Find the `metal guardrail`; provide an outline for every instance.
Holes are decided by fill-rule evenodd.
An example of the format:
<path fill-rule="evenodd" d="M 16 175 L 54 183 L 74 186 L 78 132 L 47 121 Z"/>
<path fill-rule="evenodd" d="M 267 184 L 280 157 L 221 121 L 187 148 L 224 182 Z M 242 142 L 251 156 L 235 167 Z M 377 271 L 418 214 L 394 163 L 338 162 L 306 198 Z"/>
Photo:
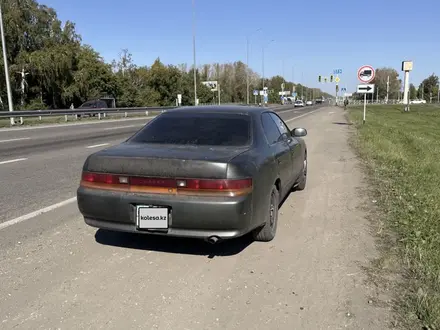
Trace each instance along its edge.
<path fill-rule="evenodd" d="M 176 106 L 170 106 L 166 107 L 142 107 L 120 108 L 107 108 L 85 109 L 65 109 L 43 110 L 19 111 L 0 111 L 0 118 L 23 117 L 39 117 L 52 116 L 75 115 L 83 115 L 113 113 L 137 113 L 153 111 L 162 111 L 177 108 Z"/>
<path fill-rule="evenodd" d="M 44 117 L 49 117 L 64 116 L 67 123 L 69 116 L 73 116 L 76 120 L 83 115 L 95 116 L 98 115 L 98 119 L 105 118 L 107 114 L 120 115 L 126 117 L 130 114 L 143 113 L 147 116 L 151 115 L 151 112 L 164 112 L 167 110 L 179 108 L 178 106 L 161 106 L 159 107 L 138 107 L 116 108 L 107 108 L 85 109 L 78 108 L 74 109 L 64 109 L 42 110 L 4 111 L 0 111 L 0 119 L 20 118 L 19 119 L 21 126 L 24 122 L 23 118 L 39 117 L 39 121 Z M 241 105 L 246 106 L 246 104 L 230 103 L 224 103 L 220 105 Z M 218 105 L 217 104 L 210 104 L 199 104 L 202 105 Z M 250 106 L 254 106 L 251 103 Z M 268 106 L 274 106 L 273 104 Z"/>

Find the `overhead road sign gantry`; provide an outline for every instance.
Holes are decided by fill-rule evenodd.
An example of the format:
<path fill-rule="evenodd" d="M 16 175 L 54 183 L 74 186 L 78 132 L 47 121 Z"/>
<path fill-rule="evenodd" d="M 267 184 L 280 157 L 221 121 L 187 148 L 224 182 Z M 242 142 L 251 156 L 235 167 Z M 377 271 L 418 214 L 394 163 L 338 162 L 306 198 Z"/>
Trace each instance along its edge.
<path fill-rule="evenodd" d="M 375 85 L 373 84 L 362 84 L 357 86 L 357 93 L 362 94 L 372 94 L 374 93 Z"/>
<path fill-rule="evenodd" d="M 365 66 L 361 66 L 358 70 L 358 74 L 357 75 L 360 82 L 367 84 L 375 79 L 375 71 L 373 67 L 369 65 L 363 65 Z"/>

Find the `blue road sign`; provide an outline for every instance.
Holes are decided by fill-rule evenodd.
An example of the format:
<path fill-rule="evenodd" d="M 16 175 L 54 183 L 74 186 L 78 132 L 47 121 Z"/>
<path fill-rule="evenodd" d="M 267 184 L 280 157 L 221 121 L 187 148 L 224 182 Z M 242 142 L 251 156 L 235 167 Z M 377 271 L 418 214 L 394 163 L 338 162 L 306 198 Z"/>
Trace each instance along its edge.
<path fill-rule="evenodd" d="M 264 103 L 268 103 L 268 96 L 266 93 L 264 96 Z"/>
<path fill-rule="evenodd" d="M 292 96 L 295 97 L 297 96 L 297 93 L 296 92 L 292 92 Z"/>
<path fill-rule="evenodd" d="M 341 74 L 342 74 L 342 69 L 334 69 L 333 72 L 334 75 Z"/>
<path fill-rule="evenodd" d="M 341 88 L 341 92 L 346 92 L 346 88 Z"/>
<path fill-rule="evenodd" d="M 260 93 L 259 92 L 258 90 L 253 90 L 253 95 L 256 96 Z"/>

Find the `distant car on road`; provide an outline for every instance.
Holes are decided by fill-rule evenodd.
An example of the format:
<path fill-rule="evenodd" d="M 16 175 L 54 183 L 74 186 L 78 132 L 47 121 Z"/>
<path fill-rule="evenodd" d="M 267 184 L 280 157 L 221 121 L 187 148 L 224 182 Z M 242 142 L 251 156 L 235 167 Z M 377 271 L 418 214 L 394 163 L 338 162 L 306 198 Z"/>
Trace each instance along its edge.
<path fill-rule="evenodd" d="M 301 100 L 297 100 L 296 102 L 295 100 L 294 107 L 303 107 L 305 106 L 303 101 Z"/>
<path fill-rule="evenodd" d="M 418 100 L 420 99 L 414 99 L 416 100 L 412 100 L 411 99 L 410 104 L 426 104 L 426 100 L 422 99 Z"/>
<path fill-rule="evenodd" d="M 307 171 L 307 147 L 302 137 L 308 133 L 305 128 L 296 128 L 291 130 L 275 112 L 263 107 L 217 106 L 171 109 L 159 115 L 123 143 L 91 154 L 84 163 L 80 186 L 77 191 L 77 203 L 86 223 L 91 226 L 118 231 L 198 238 L 214 243 L 220 240 L 233 238 L 252 232 L 254 239 L 260 241 L 270 241 L 276 236 L 279 203 L 293 190 L 302 190 L 306 187 Z"/>
<path fill-rule="evenodd" d="M 306 106 L 310 106 L 313 105 L 313 102 L 309 100 L 309 101 L 306 102 Z"/>
<path fill-rule="evenodd" d="M 105 101 L 107 100 L 96 99 L 98 100 L 91 100 L 87 101 L 80 105 L 77 109 L 80 110 L 89 110 L 106 109 L 111 107 L 108 102 Z M 91 116 L 96 116 L 96 113 L 92 113 L 94 114 L 78 114 L 77 116 L 79 117 L 89 115 L 87 116 L 93 117 Z"/>

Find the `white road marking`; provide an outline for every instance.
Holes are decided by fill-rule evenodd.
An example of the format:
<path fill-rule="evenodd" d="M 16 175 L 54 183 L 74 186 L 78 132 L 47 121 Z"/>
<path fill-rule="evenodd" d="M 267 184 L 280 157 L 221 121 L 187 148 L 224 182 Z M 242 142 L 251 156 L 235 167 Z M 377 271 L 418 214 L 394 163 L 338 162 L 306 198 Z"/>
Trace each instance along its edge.
<path fill-rule="evenodd" d="M 27 140 L 31 139 L 30 137 L 27 137 L 23 138 L 16 138 L 12 139 L 0 140 L 0 143 L 12 142 L 16 141 Z"/>
<path fill-rule="evenodd" d="M 27 158 L 17 158 L 19 159 L 15 159 L 4 161 L 0 161 L 0 165 L 12 163 L 22 161 L 27 160 Z"/>
<path fill-rule="evenodd" d="M 128 126 L 124 126 L 112 127 L 106 128 L 103 130 L 113 130 L 127 128 L 139 126 L 141 125 L 126 125 Z"/>
<path fill-rule="evenodd" d="M 329 114 L 334 114 L 336 112 L 329 112 Z"/>
<path fill-rule="evenodd" d="M 292 108 L 290 109 L 281 111 L 277 111 L 275 112 L 279 114 L 287 112 L 293 112 L 291 111 L 297 112 L 296 109 L 297 108 Z"/>
<path fill-rule="evenodd" d="M 93 146 L 88 146 L 85 148 L 94 148 L 104 146 L 109 145 L 109 143 L 104 143 L 103 144 L 91 145 Z"/>
<path fill-rule="evenodd" d="M 309 115 L 318 111 L 322 109 L 316 109 L 316 110 L 303 114 L 294 118 L 288 119 L 290 120 L 285 120 L 285 122 L 288 122 L 293 121 L 302 117 Z"/>
<path fill-rule="evenodd" d="M 58 208 L 67 205 L 76 201 L 78 197 L 74 197 L 69 199 L 68 199 L 59 203 L 51 205 L 33 212 L 16 218 L 2 223 L 0 223 L 0 230 L 4 229 L 8 227 L 19 223 L 30 219 Z"/>

